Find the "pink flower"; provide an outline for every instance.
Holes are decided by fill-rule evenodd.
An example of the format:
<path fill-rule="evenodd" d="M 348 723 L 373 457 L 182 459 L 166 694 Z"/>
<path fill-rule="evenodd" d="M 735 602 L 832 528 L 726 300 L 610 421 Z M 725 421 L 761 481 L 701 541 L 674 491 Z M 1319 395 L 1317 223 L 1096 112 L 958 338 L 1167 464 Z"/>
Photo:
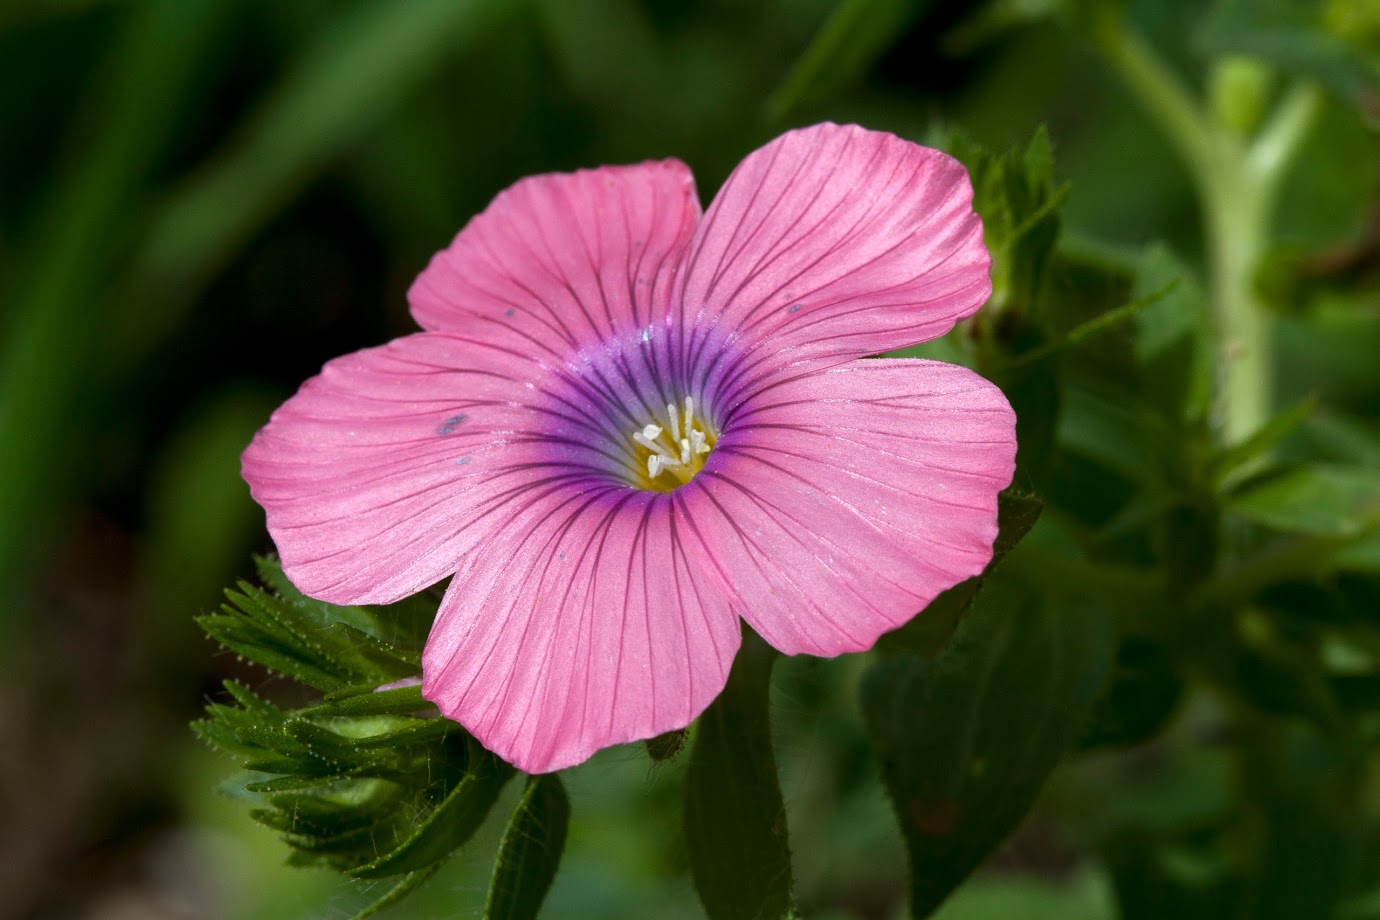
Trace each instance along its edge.
<path fill-rule="evenodd" d="M 424 653 L 424 695 L 498 754 L 530 773 L 579 764 L 598 749 L 686 726 L 721 692 L 740 639 L 739 616 L 783 653 L 829 656 L 867 648 L 955 583 L 983 571 L 996 533 L 996 497 L 1014 473 L 1014 417 L 1000 390 L 965 368 L 924 360 L 859 360 L 942 335 L 990 296 L 989 261 L 964 168 L 948 156 L 884 133 L 828 124 L 787 133 L 744 159 L 702 218 L 690 171 L 678 160 L 531 177 L 503 192 L 417 277 L 408 298 L 423 332 L 334 360 L 277 411 L 243 454 L 243 475 L 263 508 L 289 578 L 307 594 L 336 603 L 390 603 L 453 574 Z"/>

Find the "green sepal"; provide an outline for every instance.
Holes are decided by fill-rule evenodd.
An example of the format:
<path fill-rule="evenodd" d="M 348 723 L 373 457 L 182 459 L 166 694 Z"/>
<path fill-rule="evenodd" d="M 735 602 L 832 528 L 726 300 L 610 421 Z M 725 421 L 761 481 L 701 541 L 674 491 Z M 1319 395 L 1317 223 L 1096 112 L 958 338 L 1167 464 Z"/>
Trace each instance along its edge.
<path fill-rule="evenodd" d="M 514 772 L 512 768 L 471 740 L 468 769 L 465 775 L 433 811 L 415 825 L 415 829 L 394 849 L 377 859 L 351 870 L 351 874 L 359 878 L 375 878 L 415 871 L 444 858 L 470 838 L 484 820 L 502 788 Z"/>
<path fill-rule="evenodd" d="M 485 920 L 535 920 L 558 869 L 566 839 L 570 813 L 570 803 L 558 774 L 529 777 L 522 797 L 510 818 L 499 848 L 489 889 L 484 915 Z"/>

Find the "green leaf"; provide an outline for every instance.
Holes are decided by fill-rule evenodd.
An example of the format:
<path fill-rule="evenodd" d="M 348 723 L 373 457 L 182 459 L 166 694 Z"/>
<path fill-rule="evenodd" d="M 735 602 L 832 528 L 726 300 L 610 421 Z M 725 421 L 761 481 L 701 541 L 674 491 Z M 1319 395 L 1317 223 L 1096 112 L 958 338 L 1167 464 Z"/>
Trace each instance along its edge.
<path fill-rule="evenodd" d="M 1297 467 L 1262 483 L 1250 486 L 1230 500 L 1229 509 L 1266 527 L 1288 532 L 1332 536 L 1359 536 L 1374 527 L 1376 514 L 1380 509 L 1380 470 L 1367 467 L 1321 464 L 1311 464 Z"/>
<path fill-rule="evenodd" d="M 415 871 L 426 867 L 444 858 L 470 838 L 483 821 L 503 786 L 514 772 L 512 768 L 478 746 L 477 742 L 472 742 L 468 773 L 434 810 L 416 825 L 412 833 L 397 847 L 375 860 L 352 870 L 351 874 L 360 878 L 375 878 Z"/>
<path fill-rule="evenodd" d="M 1309 397 L 1276 415 L 1243 441 L 1222 450 L 1212 461 L 1211 474 L 1214 481 L 1221 487 L 1229 486 L 1236 474 L 1249 470 L 1257 463 L 1265 458 L 1279 443 L 1307 420 L 1317 405 L 1317 398 Z"/>
<path fill-rule="evenodd" d="M 1087 730 L 1080 740 L 1083 747 L 1124 746 L 1141 743 L 1159 732 L 1176 711 L 1183 694 L 1183 683 L 1176 671 L 1175 662 L 1164 645 L 1139 637 L 1129 637 L 1118 649 L 1114 668 L 1108 688 L 1095 707 Z"/>
<path fill-rule="evenodd" d="M 915 918 L 928 916 L 1020 822 L 1056 764 L 1077 737 L 1109 673 L 1112 631 L 1106 618 L 1089 608 L 1053 606 L 1027 591 L 995 577 L 983 589 L 948 653 L 936 662 L 903 655 L 878 662 L 863 678 L 862 703 L 867 729 L 880 760 L 883 779 L 907 841 L 912 871 L 912 911 Z"/>
<path fill-rule="evenodd" d="M 422 710 L 433 710 L 433 705 L 422 697 L 420 685 L 364 693 L 337 700 L 329 701 L 310 708 L 309 713 L 314 717 L 332 717 L 394 715 L 406 715 Z"/>
<path fill-rule="evenodd" d="M 785 812 L 771 741 L 768 692 L 771 668 L 777 653 L 747 628 L 725 690 L 701 717 L 685 781 L 684 828 L 693 882 L 710 920 L 773 920 L 796 917 L 792 891 L 793 881 Z"/>
<path fill-rule="evenodd" d="M 1210 411 L 1216 372 L 1209 304 L 1194 271 L 1164 244 L 1154 244 L 1137 260 L 1131 296 L 1139 301 L 1154 292 L 1164 292 L 1138 314 L 1138 333 L 1133 343 L 1147 393 L 1166 418 L 1193 424 L 1204 422 Z"/>
<path fill-rule="evenodd" d="M 196 622 L 211 638 L 232 651 L 272 671 L 283 674 L 317 689 L 328 690 L 348 686 L 350 682 L 338 675 L 333 668 L 322 666 L 315 656 L 296 647 L 290 637 L 264 627 L 246 617 L 232 613 L 225 615 L 209 615 L 196 618 Z"/>
<path fill-rule="evenodd" d="M 930 0 L 842 0 L 778 87 L 772 92 L 767 101 L 768 117 L 774 122 L 781 122 L 803 105 L 824 101 L 860 78 L 881 54 L 900 38 L 909 24 L 919 17 L 930 5 Z"/>
<path fill-rule="evenodd" d="M 556 874 L 564 847 L 570 815 L 570 804 L 559 775 L 530 776 L 523 796 L 511 817 L 497 855 L 484 914 L 485 920 L 534 920 Z"/>
<path fill-rule="evenodd" d="M 1044 501 L 1010 486 L 998 496 L 998 519 L 999 531 L 993 546 L 993 556 L 981 575 L 968 579 L 940 594 L 922 611 L 901 627 L 883 636 L 878 644 L 878 650 L 885 652 L 907 652 L 933 658 L 940 654 L 948 645 L 961 620 L 973 603 L 983 579 L 989 575 L 1007 553 L 1017 545 L 1036 524 L 1044 508 Z"/>
<path fill-rule="evenodd" d="M 329 628 L 338 623 L 348 624 L 366 632 L 372 623 L 365 609 L 359 606 L 335 605 L 305 595 L 288 579 L 278 559 L 267 556 L 255 556 L 254 561 L 256 572 L 263 585 L 299 615 L 295 619 L 317 629 Z"/>
<path fill-rule="evenodd" d="M 956 128 L 950 128 L 937 142 L 969 169 L 974 192 L 973 206 L 984 222 L 984 241 L 992 255 L 993 295 L 988 309 L 998 315 L 1010 311 L 1019 317 L 1036 317 L 1047 268 L 1062 226 L 1061 210 L 1070 190 L 1069 185 L 1054 186 L 1052 149 L 1047 131 L 1041 126 L 1028 144 L 998 155 Z"/>

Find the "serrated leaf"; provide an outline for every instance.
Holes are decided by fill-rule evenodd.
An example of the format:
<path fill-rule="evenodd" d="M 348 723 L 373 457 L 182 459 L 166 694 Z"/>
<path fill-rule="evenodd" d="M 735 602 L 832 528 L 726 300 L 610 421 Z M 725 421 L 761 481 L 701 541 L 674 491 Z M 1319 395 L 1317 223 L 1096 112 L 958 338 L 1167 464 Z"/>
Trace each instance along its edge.
<path fill-rule="evenodd" d="M 419 674 L 421 667 L 420 655 L 413 650 L 405 649 L 383 641 L 364 631 L 344 623 L 333 623 L 329 629 L 341 641 L 347 644 L 358 660 L 375 668 L 377 672 L 394 680 Z"/>
<path fill-rule="evenodd" d="M 281 721 L 286 715 L 283 710 L 259 696 L 239 681 L 230 679 L 223 682 L 225 689 L 247 714 L 259 721 L 275 719 Z"/>
<path fill-rule="evenodd" d="M 1364 467 L 1326 464 L 1310 464 L 1298 467 L 1260 483 L 1249 486 L 1229 502 L 1230 510 L 1267 527 L 1287 532 L 1331 536 L 1359 536 L 1374 527 L 1376 514 L 1380 511 L 1380 470 Z"/>
<path fill-rule="evenodd" d="M 291 645 L 290 640 L 266 629 L 244 616 L 234 613 L 199 616 L 195 621 L 207 635 L 231 651 L 270 670 L 321 690 L 336 689 L 350 684 L 329 670 L 323 668 L 314 656 Z"/>
<path fill-rule="evenodd" d="M 380 715 L 405 715 L 428 709 L 434 709 L 433 705 L 422 697 L 420 685 L 384 690 L 374 690 L 319 704 L 302 712 L 318 718 L 373 716 Z"/>
<path fill-rule="evenodd" d="M 342 772 L 350 772 L 362 766 L 379 764 L 379 760 L 368 748 L 349 738 L 307 719 L 293 718 L 284 723 L 284 731 L 314 755 L 342 766 Z"/>
<path fill-rule="evenodd" d="M 364 749 L 375 748 L 386 748 L 392 750 L 443 739 L 450 735 L 465 735 L 464 729 L 457 723 L 439 716 L 431 718 L 407 720 L 409 724 L 386 731 L 356 736 L 351 736 L 355 744 Z"/>
<path fill-rule="evenodd" d="M 484 913 L 485 920 L 535 920 L 556 873 L 562 856 L 570 813 L 569 801 L 558 774 L 529 777 L 523 796 L 511 817 L 500 844 Z"/>
<path fill-rule="evenodd" d="M 312 775 L 294 773 L 246 783 L 245 788 L 251 792 L 266 794 L 276 794 L 307 791 L 326 792 L 333 791 L 340 783 L 361 779 L 359 773 L 332 772 Z"/>
<path fill-rule="evenodd" d="M 276 558 L 259 556 L 255 558 L 256 571 L 263 582 L 273 593 L 300 613 L 303 618 L 321 628 L 329 628 L 341 624 L 364 633 L 376 642 L 383 643 L 391 654 L 404 657 L 403 650 L 415 655 L 420 648 L 436 612 L 437 600 L 425 594 L 414 595 L 395 604 L 382 607 L 335 605 L 306 596 L 287 578 Z"/>
<path fill-rule="evenodd" d="M 747 628 L 724 691 L 701 716 L 685 782 L 684 829 L 693 882 L 710 920 L 772 920 L 795 917 L 792 871 L 785 813 L 771 741 L 768 692 L 771 668 L 777 653 Z"/>
<path fill-rule="evenodd" d="M 1056 764 L 1081 731 L 1088 712 L 1106 680 L 1111 658 L 1111 628 L 1105 617 L 1087 609 L 1054 607 L 997 577 L 986 586 L 947 654 L 936 662 L 903 655 L 881 661 L 866 673 L 862 688 L 862 704 L 868 732 L 879 756 L 884 783 L 895 807 L 908 848 L 912 870 L 912 914 L 917 918 L 929 916 L 1019 823 Z"/>
<path fill-rule="evenodd" d="M 478 746 L 476 742 L 470 742 L 473 747 L 466 775 L 430 814 L 417 823 L 412 833 L 396 847 L 376 860 L 352 870 L 351 874 L 359 878 L 375 878 L 415 871 L 444 858 L 469 839 L 481 824 L 505 783 L 514 774 L 512 768 Z"/>
<path fill-rule="evenodd" d="M 968 168 L 974 192 L 973 207 L 983 219 L 984 241 L 992 255 L 993 307 L 998 314 L 1012 311 L 1018 316 L 1035 318 L 1039 327 L 1046 325 L 1036 315 L 1049 261 L 1060 233 L 1062 206 L 1070 191 L 1069 185 L 1057 187 L 1053 185 L 1052 150 L 1047 132 L 1041 126 L 1028 144 L 998 155 L 957 129 L 950 129 L 940 144 Z"/>
<path fill-rule="evenodd" d="M 231 601 L 259 624 L 276 628 L 278 634 L 289 637 L 293 648 L 299 655 L 311 657 L 321 669 L 347 684 L 381 683 L 417 672 L 414 667 L 397 674 L 379 669 L 368 654 L 357 649 L 352 643 L 350 634 L 336 627 L 344 625 L 337 622 L 319 624 L 304 616 L 301 608 L 263 590 L 242 582 L 240 594 L 230 593 Z"/>

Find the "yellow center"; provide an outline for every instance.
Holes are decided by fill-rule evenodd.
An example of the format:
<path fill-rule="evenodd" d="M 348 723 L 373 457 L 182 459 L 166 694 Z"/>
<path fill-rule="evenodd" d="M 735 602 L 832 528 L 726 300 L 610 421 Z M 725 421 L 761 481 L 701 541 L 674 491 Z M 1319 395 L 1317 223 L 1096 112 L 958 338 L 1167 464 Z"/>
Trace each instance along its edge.
<path fill-rule="evenodd" d="M 694 399 L 687 396 L 682 409 L 667 403 L 664 417 L 658 417 L 631 435 L 638 472 L 636 484 L 640 488 L 668 492 L 690 481 L 702 468 L 717 439 L 717 434 L 707 420 L 696 415 Z"/>

